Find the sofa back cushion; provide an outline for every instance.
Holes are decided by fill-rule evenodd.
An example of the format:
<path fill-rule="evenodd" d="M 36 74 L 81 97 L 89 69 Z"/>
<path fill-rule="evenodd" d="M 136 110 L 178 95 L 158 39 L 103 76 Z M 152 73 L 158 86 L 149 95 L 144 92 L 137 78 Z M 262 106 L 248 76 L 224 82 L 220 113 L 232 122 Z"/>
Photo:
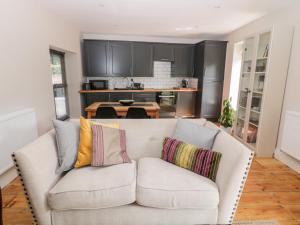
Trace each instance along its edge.
<path fill-rule="evenodd" d="M 120 125 L 120 129 L 124 129 L 126 132 L 126 138 L 127 152 L 130 159 L 138 159 L 142 157 L 152 157 L 161 158 L 161 153 L 162 145 L 165 137 L 172 136 L 177 122 L 177 119 L 121 119 L 98 119 L 96 120 L 92 120 L 101 123 L 105 123 L 118 122 Z M 200 125 L 204 125 L 206 121 L 205 119 L 188 119 Z"/>

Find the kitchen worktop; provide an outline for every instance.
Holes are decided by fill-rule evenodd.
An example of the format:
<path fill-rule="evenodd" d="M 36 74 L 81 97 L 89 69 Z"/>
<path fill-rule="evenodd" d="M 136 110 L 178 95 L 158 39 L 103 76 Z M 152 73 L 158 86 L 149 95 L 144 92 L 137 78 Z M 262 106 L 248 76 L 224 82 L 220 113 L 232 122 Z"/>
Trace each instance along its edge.
<path fill-rule="evenodd" d="M 179 92 L 195 92 L 199 90 L 195 88 L 160 88 L 162 89 L 156 88 L 146 88 L 141 90 L 133 89 L 115 89 L 97 90 L 80 90 L 79 93 L 98 93 L 105 92 L 103 93 L 112 92 L 162 92 L 166 91 Z"/>

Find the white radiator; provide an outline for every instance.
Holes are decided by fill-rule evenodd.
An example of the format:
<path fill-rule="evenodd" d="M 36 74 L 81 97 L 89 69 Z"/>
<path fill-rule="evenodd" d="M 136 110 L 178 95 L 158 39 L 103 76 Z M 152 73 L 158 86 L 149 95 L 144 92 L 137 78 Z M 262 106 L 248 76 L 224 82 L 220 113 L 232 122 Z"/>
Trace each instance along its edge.
<path fill-rule="evenodd" d="M 300 113 L 298 112 L 291 111 L 287 111 L 285 117 L 285 121 L 283 131 L 283 136 L 282 140 L 281 149 L 283 151 L 294 158 L 300 160 Z"/>
<path fill-rule="evenodd" d="M 19 111 L 3 115 L 0 115 L 0 175 L 5 172 L 13 166 L 13 162 L 11 156 L 12 153 L 37 138 L 37 125 L 35 112 L 32 108 Z"/>

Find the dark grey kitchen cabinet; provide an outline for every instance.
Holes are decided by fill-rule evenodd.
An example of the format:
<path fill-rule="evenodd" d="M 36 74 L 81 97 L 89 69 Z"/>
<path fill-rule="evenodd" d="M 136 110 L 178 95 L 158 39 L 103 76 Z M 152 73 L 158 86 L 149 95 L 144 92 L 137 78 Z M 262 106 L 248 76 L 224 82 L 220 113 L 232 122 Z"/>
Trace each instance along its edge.
<path fill-rule="evenodd" d="M 220 115 L 221 111 L 224 75 L 226 52 L 227 42 L 223 41 L 204 41 L 199 43 L 195 45 L 194 64 L 194 75 L 198 80 L 198 90 L 196 98 L 195 111 L 196 117 L 201 117 L 209 119 L 216 121 Z"/>
<path fill-rule="evenodd" d="M 220 117 L 222 102 L 223 82 L 213 81 L 207 81 L 209 82 L 204 82 L 202 86 L 202 93 L 201 110 L 200 117 L 203 118 L 211 119 L 215 120 Z"/>
<path fill-rule="evenodd" d="M 137 92 L 133 93 L 133 100 L 135 100 L 137 102 L 156 102 L 156 93 L 154 92 Z"/>
<path fill-rule="evenodd" d="M 93 77 L 102 76 L 107 76 L 109 72 L 108 69 L 108 41 L 94 40 L 84 40 L 83 45 L 83 57 L 85 72 L 84 70 L 84 75 L 87 76 Z"/>
<path fill-rule="evenodd" d="M 154 61 L 174 61 L 174 46 L 173 44 L 161 43 L 156 43 L 158 44 L 154 44 Z"/>
<path fill-rule="evenodd" d="M 111 76 L 122 76 L 126 77 L 131 76 L 132 72 L 132 52 L 131 43 L 129 42 L 113 41 L 109 41 L 109 48 L 111 71 Z"/>
<path fill-rule="evenodd" d="M 224 81 L 224 75 L 225 63 L 227 43 L 226 41 L 204 41 L 197 44 L 195 50 L 195 77 L 200 79 L 202 81 Z"/>
<path fill-rule="evenodd" d="M 131 101 L 132 97 L 132 93 L 130 92 L 113 92 L 109 93 L 109 101 L 112 102 L 118 102 L 120 100 L 128 100 L 130 99 Z"/>
<path fill-rule="evenodd" d="M 194 55 L 194 45 L 191 45 L 184 44 L 180 45 L 175 45 L 174 48 L 174 62 L 172 62 L 172 65 L 171 76 L 176 77 L 192 77 L 193 75 L 193 69 L 194 65 L 193 61 Z"/>
<path fill-rule="evenodd" d="M 132 68 L 133 68 L 132 72 L 132 76 L 135 77 L 152 77 L 153 75 L 153 44 L 151 43 L 141 43 L 133 42 L 132 47 L 132 55 L 133 53 L 132 60 Z"/>

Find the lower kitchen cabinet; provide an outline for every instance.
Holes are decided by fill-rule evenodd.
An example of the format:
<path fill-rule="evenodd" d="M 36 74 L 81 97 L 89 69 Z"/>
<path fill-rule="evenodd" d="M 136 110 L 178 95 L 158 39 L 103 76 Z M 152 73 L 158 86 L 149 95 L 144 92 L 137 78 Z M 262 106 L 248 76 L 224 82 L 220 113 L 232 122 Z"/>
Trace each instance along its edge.
<path fill-rule="evenodd" d="M 133 93 L 133 100 L 135 100 L 137 102 L 156 102 L 156 93 L 150 92 L 146 93 L 148 92 L 143 92 L 139 93 Z"/>
<path fill-rule="evenodd" d="M 90 93 L 85 95 L 85 100 L 86 106 L 88 106 L 94 103 L 95 102 L 102 102 L 109 101 L 109 94 L 107 93 Z"/>
<path fill-rule="evenodd" d="M 197 91 L 196 102 L 196 114 L 198 117 L 210 119 L 216 121 L 219 117 L 221 112 L 222 102 L 223 82 L 204 82 L 202 86 L 202 90 L 198 92 Z"/>
<path fill-rule="evenodd" d="M 109 101 L 112 102 L 118 102 L 120 100 L 126 100 L 130 99 L 131 101 L 132 97 L 132 93 L 130 92 L 113 92 L 109 93 Z"/>

